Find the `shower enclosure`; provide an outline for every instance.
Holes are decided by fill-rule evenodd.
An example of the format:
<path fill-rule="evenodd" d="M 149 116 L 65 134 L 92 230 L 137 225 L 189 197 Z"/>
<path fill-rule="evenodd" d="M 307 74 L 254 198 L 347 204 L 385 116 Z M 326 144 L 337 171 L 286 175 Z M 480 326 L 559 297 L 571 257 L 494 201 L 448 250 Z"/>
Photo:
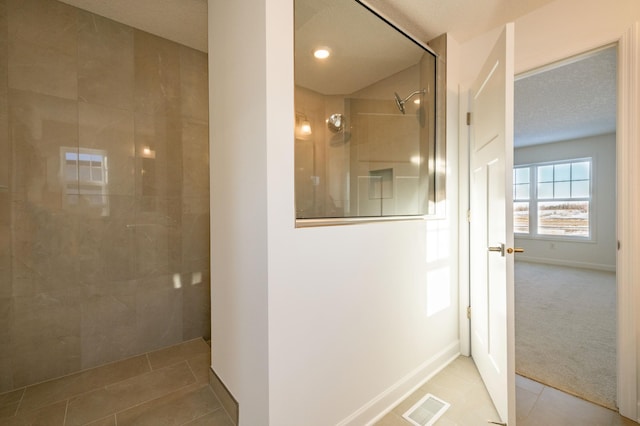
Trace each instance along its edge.
<path fill-rule="evenodd" d="M 206 54 L 53 0 L 0 0 L 0 111 L 0 393 L 199 337 L 210 337 L 209 248 L 208 83 Z"/>
<path fill-rule="evenodd" d="M 437 128 L 442 117 L 443 106 L 439 93 L 437 72 L 444 63 L 432 50 L 412 40 L 357 2 L 341 0 L 327 1 L 321 8 L 310 0 L 296 0 L 295 67 L 295 159 L 296 219 L 308 219 L 416 216 L 435 213 L 436 195 L 436 158 L 444 146 L 437 144 Z M 317 47 L 323 47 L 329 56 L 319 59 L 311 55 Z"/>

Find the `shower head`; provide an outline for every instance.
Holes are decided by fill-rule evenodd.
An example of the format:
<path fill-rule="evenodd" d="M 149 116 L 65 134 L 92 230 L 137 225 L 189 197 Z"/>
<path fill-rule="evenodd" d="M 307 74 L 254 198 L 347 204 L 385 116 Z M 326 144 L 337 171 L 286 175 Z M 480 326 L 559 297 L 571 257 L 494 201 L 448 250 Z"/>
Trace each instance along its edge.
<path fill-rule="evenodd" d="M 395 102 L 397 107 L 403 115 L 405 113 L 404 103 L 405 101 L 401 99 L 397 92 L 394 92 L 395 98 Z"/>
<path fill-rule="evenodd" d="M 397 92 L 394 92 L 396 105 L 402 114 L 405 114 L 405 108 L 404 106 L 406 102 L 414 96 L 418 94 L 422 95 L 426 93 L 426 89 L 422 88 L 424 89 L 418 90 L 413 92 L 405 98 L 401 99 Z"/>

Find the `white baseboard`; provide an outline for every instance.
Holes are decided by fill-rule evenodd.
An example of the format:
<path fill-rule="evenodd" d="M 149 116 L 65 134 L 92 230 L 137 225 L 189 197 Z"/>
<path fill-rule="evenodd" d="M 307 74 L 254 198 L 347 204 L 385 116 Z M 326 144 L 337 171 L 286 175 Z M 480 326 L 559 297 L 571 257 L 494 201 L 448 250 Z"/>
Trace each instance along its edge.
<path fill-rule="evenodd" d="M 522 255 L 518 255 L 517 260 L 520 261 L 534 263 L 538 263 L 579 268 L 598 270 L 612 272 L 616 272 L 616 266 L 614 265 L 600 264 L 559 259 L 546 258 L 532 257 Z"/>
<path fill-rule="evenodd" d="M 351 426 L 372 425 L 383 417 L 399 403 L 443 369 L 459 356 L 460 344 L 458 339 L 414 370 L 357 410 L 349 416 L 338 423 L 337 426 Z"/>

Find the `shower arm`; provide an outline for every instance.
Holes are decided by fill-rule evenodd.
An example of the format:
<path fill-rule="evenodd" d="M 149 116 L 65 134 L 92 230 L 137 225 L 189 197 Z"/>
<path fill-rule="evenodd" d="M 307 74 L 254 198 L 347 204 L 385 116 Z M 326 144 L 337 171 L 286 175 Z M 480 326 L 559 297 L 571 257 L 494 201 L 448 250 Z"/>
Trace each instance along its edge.
<path fill-rule="evenodd" d="M 408 95 L 408 96 L 401 101 L 404 103 L 405 103 L 414 96 L 418 94 L 422 94 L 423 96 L 426 92 L 426 89 L 420 89 L 422 90 L 417 90 Z"/>

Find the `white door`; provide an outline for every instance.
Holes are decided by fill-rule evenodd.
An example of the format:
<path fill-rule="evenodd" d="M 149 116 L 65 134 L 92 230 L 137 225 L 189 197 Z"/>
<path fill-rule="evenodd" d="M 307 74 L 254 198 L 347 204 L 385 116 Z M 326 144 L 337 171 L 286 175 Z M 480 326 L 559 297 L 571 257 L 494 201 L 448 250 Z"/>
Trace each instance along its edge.
<path fill-rule="evenodd" d="M 514 309 L 512 203 L 513 135 L 513 24 L 508 24 L 488 57 L 471 89 L 470 98 L 471 120 L 470 167 L 470 278 L 471 332 L 471 353 L 502 420 L 510 426 L 515 425 L 515 376 Z"/>

